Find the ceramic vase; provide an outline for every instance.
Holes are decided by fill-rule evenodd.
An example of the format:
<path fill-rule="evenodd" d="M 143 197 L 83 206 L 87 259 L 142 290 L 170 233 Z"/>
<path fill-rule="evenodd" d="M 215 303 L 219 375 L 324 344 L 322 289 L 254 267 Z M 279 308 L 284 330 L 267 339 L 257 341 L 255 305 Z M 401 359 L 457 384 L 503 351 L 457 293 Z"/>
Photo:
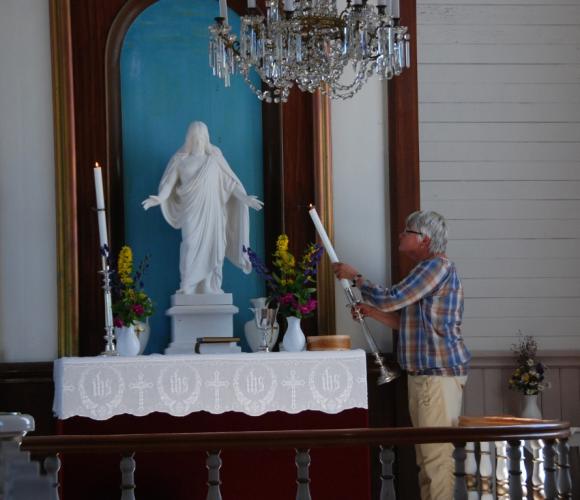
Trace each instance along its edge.
<path fill-rule="evenodd" d="M 118 327 L 115 328 L 116 346 L 117 351 L 120 356 L 137 356 L 141 347 L 138 336 L 137 336 L 134 325 L 128 325 L 130 326 Z"/>
<path fill-rule="evenodd" d="M 306 339 L 300 325 L 301 319 L 290 315 L 287 319 L 287 329 L 284 335 L 282 343 L 285 351 L 294 352 L 304 351 Z"/>
<path fill-rule="evenodd" d="M 525 418 L 536 419 L 542 419 L 542 415 L 538 403 L 538 395 L 523 395 L 521 417 Z"/>
<path fill-rule="evenodd" d="M 258 352 L 263 340 L 263 333 L 256 324 L 255 318 L 245 322 L 244 329 L 245 337 L 249 347 L 252 352 Z M 267 297 L 259 297 L 257 298 L 250 299 L 252 306 L 251 311 L 254 312 L 254 310 L 266 307 Z M 276 321 L 268 346 L 271 351 L 276 343 L 279 333 L 279 325 Z"/>
<path fill-rule="evenodd" d="M 144 322 L 140 321 L 135 321 L 135 331 L 138 337 L 140 345 L 140 349 L 139 350 L 138 355 L 141 355 L 144 351 L 147 345 L 149 338 L 150 334 L 150 330 L 149 319 L 147 318 Z"/>

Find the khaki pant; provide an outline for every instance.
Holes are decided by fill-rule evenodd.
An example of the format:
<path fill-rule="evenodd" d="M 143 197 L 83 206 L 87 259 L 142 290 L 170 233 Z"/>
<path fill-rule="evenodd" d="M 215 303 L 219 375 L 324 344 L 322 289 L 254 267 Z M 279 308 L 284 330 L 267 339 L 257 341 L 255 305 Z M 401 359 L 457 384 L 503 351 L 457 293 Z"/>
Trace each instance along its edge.
<path fill-rule="evenodd" d="M 461 409 L 463 391 L 467 378 L 466 376 L 408 376 L 408 389 L 409 409 L 412 423 L 414 427 L 427 427 L 456 426 Z M 454 488 L 454 462 L 452 456 L 454 448 L 451 443 L 437 443 L 433 444 L 420 444 L 415 446 L 417 463 L 420 469 L 419 474 L 419 482 L 422 500 L 452 500 Z"/>

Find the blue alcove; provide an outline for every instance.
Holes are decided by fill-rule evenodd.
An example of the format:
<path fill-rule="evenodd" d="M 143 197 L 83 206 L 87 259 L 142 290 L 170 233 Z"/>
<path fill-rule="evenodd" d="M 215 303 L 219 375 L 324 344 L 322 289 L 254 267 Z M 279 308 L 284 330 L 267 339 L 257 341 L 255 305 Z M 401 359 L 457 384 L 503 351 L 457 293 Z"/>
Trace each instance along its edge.
<path fill-rule="evenodd" d="M 240 77 L 233 77 L 231 88 L 225 88 L 222 81 L 212 75 L 208 62 L 208 28 L 219 11 L 216 0 L 160 0 L 142 12 L 128 29 L 121 52 L 121 90 L 125 232 L 126 243 L 132 247 L 136 263 L 146 255 L 150 255 L 150 266 L 144 278 L 146 291 L 155 302 L 155 315 L 150 318 L 151 336 L 145 353 L 163 352 L 170 340 L 170 319 L 164 314 L 170 305 L 170 297 L 179 286 L 179 256 L 180 232 L 170 227 L 163 218 L 159 206 L 144 212 L 140 204 L 148 195 L 157 193 L 158 184 L 170 158 L 183 143 L 189 123 L 198 120 L 207 123 L 212 143 L 219 147 L 248 192 L 263 199 L 263 176 L 261 104 Z M 248 309 L 250 298 L 265 295 L 264 283 L 253 273 L 248 276 L 225 260 L 223 290 L 234 294 L 234 304 L 241 310 L 234 318 L 234 334 L 243 338 L 243 324 L 252 317 Z M 250 210 L 250 245 L 264 255 L 264 213 Z M 239 31 L 239 16 L 230 9 L 229 19 L 235 33 Z M 242 347 L 247 351 L 247 346 L 242 339 Z"/>

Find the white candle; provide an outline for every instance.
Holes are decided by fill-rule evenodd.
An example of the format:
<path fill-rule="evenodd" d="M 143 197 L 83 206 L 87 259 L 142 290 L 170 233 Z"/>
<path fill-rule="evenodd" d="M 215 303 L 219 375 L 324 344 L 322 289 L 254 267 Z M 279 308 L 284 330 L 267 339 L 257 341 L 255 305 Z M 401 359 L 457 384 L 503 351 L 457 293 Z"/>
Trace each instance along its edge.
<path fill-rule="evenodd" d="M 295 9 L 294 0 L 284 0 L 284 10 L 288 12 L 293 12 Z"/>
<path fill-rule="evenodd" d="M 324 247 L 328 255 L 331 262 L 334 263 L 339 262 L 338 258 L 330 240 L 314 206 L 309 211 L 309 213 L 321 240 Z M 346 279 L 341 279 L 340 281 L 342 286 L 346 290 L 350 288 L 350 282 Z"/>
<path fill-rule="evenodd" d="M 392 0 L 392 6 L 391 17 L 398 19 L 400 18 L 400 11 L 399 0 Z"/>
<path fill-rule="evenodd" d="M 96 204 L 98 219 L 98 224 L 100 245 L 101 249 L 105 244 L 108 248 L 108 242 L 106 220 L 102 174 L 102 170 L 97 161 L 94 168 L 94 174 L 96 198 Z"/>
<path fill-rule="evenodd" d="M 247 0 L 247 8 L 250 9 L 255 9 L 256 7 L 256 0 Z"/>
<path fill-rule="evenodd" d="M 377 0 L 377 6 L 386 6 L 387 4 L 387 0 Z"/>
<path fill-rule="evenodd" d="M 227 25 L 228 20 L 227 9 L 227 0 L 219 0 L 220 13 L 220 17 L 224 18 L 224 21 Z"/>

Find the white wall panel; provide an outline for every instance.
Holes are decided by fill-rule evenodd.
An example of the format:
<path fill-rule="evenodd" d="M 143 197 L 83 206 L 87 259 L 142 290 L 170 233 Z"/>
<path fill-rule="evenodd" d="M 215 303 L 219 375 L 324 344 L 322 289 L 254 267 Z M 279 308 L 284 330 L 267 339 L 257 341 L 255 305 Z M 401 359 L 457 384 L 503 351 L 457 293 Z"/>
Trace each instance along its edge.
<path fill-rule="evenodd" d="M 475 181 L 480 180 L 580 180 L 580 169 L 577 162 L 555 162 L 551 160 L 543 162 L 535 161 L 531 162 L 513 161 L 504 161 L 500 160 L 483 162 L 467 161 L 456 162 L 447 161 L 437 162 L 421 161 L 421 181 L 436 180 L 455 180 L 459 179 Z"/>
<path fill-rule="evenodd" d="M 469 346 L 475 350 L 509 349 L 519 331 L 536 336 L 547 349 L 568 349 L 580 346 L 580 216 L 580 4 L 573 0 L 492 0 L 486 3 L 476 0 L 419 0 L 417 8 L 421 195 L 422 208 L 439 211 L 449 219 L 450 232 L 449 254 L 456 262 L 463 279 L 466 293 L 464 331 Z M 498 387 L 498 376 L 479 370 L 472 387 L 486 391 L 485 386 Z M 513 408 L 513 400 L 474 402 L 478 410 L 491 411 Z"/>
<path fill-rule="evenodd" d="M 0 0 L 0 7 L 0 288 L 0 361 L 13 362 L 36 361 L 52 361 L 57 355 L 56 237 L 54 162 L 52 124 L 49 11 L 47 0 Z"/>

